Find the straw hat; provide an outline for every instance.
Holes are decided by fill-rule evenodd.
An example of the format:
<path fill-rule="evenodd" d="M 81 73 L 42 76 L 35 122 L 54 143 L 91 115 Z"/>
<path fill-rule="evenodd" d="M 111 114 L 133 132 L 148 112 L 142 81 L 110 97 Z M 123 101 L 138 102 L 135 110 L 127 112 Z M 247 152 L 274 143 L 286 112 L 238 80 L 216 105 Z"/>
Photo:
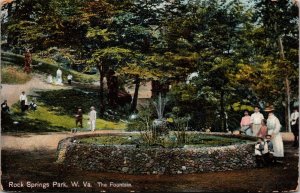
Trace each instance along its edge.
<path fill-rule="evenodd" d="M 270 112 L 275 110 L 273 105 L 269 105 L 271 106 L 266 107 L 264 111 L 266 112 Z"/>

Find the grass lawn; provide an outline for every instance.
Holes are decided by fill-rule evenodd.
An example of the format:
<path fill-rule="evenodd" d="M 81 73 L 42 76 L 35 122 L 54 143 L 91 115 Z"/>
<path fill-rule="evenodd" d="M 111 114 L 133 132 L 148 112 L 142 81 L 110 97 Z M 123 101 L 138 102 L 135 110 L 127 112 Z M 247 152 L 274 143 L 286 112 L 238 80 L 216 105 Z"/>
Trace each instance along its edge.
<path fill-rule="evenodd" d="M 55 77 L 59 64 L 60 65 L 59 63 L 54 63 L 54 62 L 50 60 L 37 58 L 33 55 L 32 66 L 32 71 L 37 73 L 50 74 Z M 74 70 L 61 68 L 63 74 L 63 78 L 64 80 L 68 79 L 66 78 L 69 73 L 73 75 L 73 80 L 76 81 L 83 83 L 89 83 L 94 82 L 99 80 L 99 75 L 95 74 L 96 75 L 90 75 L 78 72 Z M 22 67 L 24 64 L 24 56 L 22 55 L 12 53 L 8 52 L 1 52 L 1 62 L 2 66 L 17 66 Z"/>
<path fill-rule="evenodd" d="M 201 134 L 186 134 L 186 142 L 182 144 L 177 144 L 177 143 L 174 138 L 174 136 L 171 131 L 169 135 L 157 140 L 156 144 L 162 145 L 164 147 L 182 147 L 185 145 L 192 145 L 196 147 L 208 147 L 225 146 L 229 145 L 245 143 L 250 142 L 247 140 L 237 138 L 218 136 L 209 135 Z M 139 144 L 141 147 L 145 146 L 146 147 L 150 146 L 143 142 L 143 137 L 139 134 L 130 134 L 131 138 L 130 139 L 128 134 L 124 135 L 108 136 L 90 137 L 84 138 L 78 140 L 82 143 L 94 144 L 107 145 L 122 145 Z"/>
<path fill-rule="evenodd" d="M 31 75 L 24 73 L 22 69 L 18 67 L 8 66 L 4 66 L 3 68 L 2 66 L 1 74 L 2 80 L 1 82 L 5 84 L 23 84 L 32 79 Z"/>
<path fill-rule="evenodd" d="M 43 106 L 39 106 L 37 110 L 35 111 L 31 111 L 27 114 L 27 118 L 34 120 L 43 121 L 47 121 L 51 127 L 65 128 L 68 130 L 75 127 L 75 117 L 70 116 L 66 115 L 59 115 L 55 112 L 54 111 L 50 111 L 47 107 Z M 101 119 L 98 118 L 96 121 L 96 130 L 115 129 L 125 129 L 126 125 L 125 124 L 120 122 L 116 123 L 108 121 Z M 88 115 L 84 115 L 83 118 L 83 127 L 85 128 L 89 128 L 89 125 L 87 124 L 88 120 Z"/>
<path fill-rule="evenodd" d="M 6 115 L 2 117 L 2 132 L 14 132 L 18 131 L 27 132 L 48 132 L 67 131 L 71 131 L 72 128 L 75 128 L 75 118 L 69 115 L 65 115 L 57 114 L 57 112 L 51 110 L 47 107 L 43 105 L 39 104 L 38 109 L 35 111 L 30 110 L 23 114 L 20 111 L 18 104 L 15 104 L 10 110 L 14 113 L 10 115 Z M 126 124 L 122 122 L 114 122 L 108 121 L 98 118 L 96 122 L 96 130 L 121 130 L 126 128 Z M 88 119 L 88 115 L 84 115 L 83 126 L 82 130 L 86 130 L 90 127 L 87 123 Z"/>

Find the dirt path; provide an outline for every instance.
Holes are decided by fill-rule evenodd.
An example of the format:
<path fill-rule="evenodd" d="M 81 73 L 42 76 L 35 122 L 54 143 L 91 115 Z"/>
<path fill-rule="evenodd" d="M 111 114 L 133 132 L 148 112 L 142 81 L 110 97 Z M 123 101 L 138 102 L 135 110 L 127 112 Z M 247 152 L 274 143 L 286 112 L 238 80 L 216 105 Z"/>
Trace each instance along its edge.
<path fill-rule="evenodd" d="M 25 133 L 21 133 L 7 134 L 9 133 L 2 134 L 1 139 L 1 145 L 2 149 L 26 150 L 30 151 L 35 150 L 55 150 L 57 147 L 59 141 L 65 138 L 70 137 L 77 135 L 82 135 L 89 134 L 92 132 L 78 132 L 74 134 L 70 132 L 54 132 L 56 133 L 35 134 Z M 117 133 L 123 132 L 119 130 L 99 130 L 101 131 L 96 131 L 92 133 L 99 134 L 98 133 L 104 134 Z"/>
<path fill-rule="evenodd" d="M 46 82 L 46 78 L 44 76 L 36 74 L 33 74 L 33 78 L 31 80 L 24 84 L 2 84 L 1 95 L 1 100 L 2 102 L 5 98 L 8 102 L 9 107 L 10 106 L 15 103 L 19 100 L 19 97 L 22 91 L 25 91 L 27 95 L 35 95 L 34 90 L 51 90 L 64 89 L 68 89 L 71 87 L 67 86 L 61 86 L 49 84 Z"/>
<path fill-rule="evenodd" d="M 66 168 L 62 165 L 56 164 L 56 150 L 36 149 L 32 151 L 11 149 L 2 150 L 2 171 L 3 173 L 1 181 L 5 191 L 46 192 L 87 192 L 154 192 L 158 191 L 171 192 L 262 192 L 279 192 L 283 191 L 288 192 L 298 189 L 298 158 L 299 154 L 298 149 L 292 148 L 292 141 L 285 141 L 285 158 L 283 163 L 270 167 L 247 169 L 222 172 L 213 172 L 194 174 L 170 175 L 131 175 L 115 173 L 110 173 L 86 171 L 75 168 Z M 43 189 L 43 187 L 32 188 L 24 187 L 19 188 L 9 187 L 9 182 L 22 182 L 25 184 L 28 182 L 40 182 L 52 184 L 54 182 L 66 182 L 68 185 L 72 182 L 79 182 L 81 185 L 83 181 L 92 183 L 93 188 L 86 188 L 82 186 L 65 188 L 63 187 L 52 187 Z M 97 185 L 99 181 L 105 183 L 115 182 L 118 183 L 123 182 L 132 184 L 131 188 L 113 187 L 104 188 Z M 38 142 L 38 138 L 32 137 L 28 137 L 28 141 L 33 139 L 40 144 L 45 143 L 53 143 L 50 141 Z M 290 137 L 290 134 L 284 136 Z"/>
<path fill-rule="evenodd" d="M 8 133 L 2 134 L 1 139 L 1 145 L 2 149 L 29 150 L 27 151 L 36 150 L 41 150 L 45 149 L 50 150 L 55 150 L 57 147 L 59 141 L 65 138 L 70 137 L 77 135 L 83 135 L 92 133 L 90 132 L 79 132 L 75 134 L 74 134 L 70 132 L 54 132 L 52 133 L 37 134 L 31 133 L 18 133 L 10 134 Z M 119 133 L 126 133 L 126 132 L 119 130 L 101 130 L 93 132 L 97 134 L 101 133 L 102 134 Z M 282 133 L 283 139 L 285 141 L 289 141 L 289 142 L 293 141 L 293 134 L 291 133 Z"/>

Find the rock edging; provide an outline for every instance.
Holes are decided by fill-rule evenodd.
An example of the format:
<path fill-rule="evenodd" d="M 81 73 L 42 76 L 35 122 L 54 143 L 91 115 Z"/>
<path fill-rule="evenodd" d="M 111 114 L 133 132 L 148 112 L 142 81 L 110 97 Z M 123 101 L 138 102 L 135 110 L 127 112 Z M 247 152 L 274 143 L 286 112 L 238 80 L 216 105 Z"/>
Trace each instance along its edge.
<path fill-rule="evenodd" d="M 104 172 L 113 172 L 129 174 L 183 174 L 207 172 L 235 170 L 245 168 L 251 168 L 255 167 L 255 159 L 253 155 L 255 142 L 217 147 L 198 147 L 187 146 L 184 148 L 138 148 L 134 145 L 98 145 L 77 143 L 77 140 L 84 137 L 90 137 L 91 135 L 86 136 L 77 136 L 64 139 L 59 142 L 57 150 L 57 162 L 63 164 L 68 167 L 76 167 L 85 170 Z M 240 136 L 232 136 L 236 138 Z"/>

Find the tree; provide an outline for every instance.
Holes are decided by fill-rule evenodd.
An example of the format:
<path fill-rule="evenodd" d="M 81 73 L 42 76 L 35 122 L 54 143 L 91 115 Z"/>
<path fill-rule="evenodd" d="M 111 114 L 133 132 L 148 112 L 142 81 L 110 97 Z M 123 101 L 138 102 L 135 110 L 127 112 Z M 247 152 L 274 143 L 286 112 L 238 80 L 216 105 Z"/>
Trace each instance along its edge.
<path fill-rule="evenodd" d="M 116 47 L 108 47 L 110 48 L 100 49 L 95 51 L 92 56 L 88 61 L 89 64 L 97 67 L 99 71 L 100 77 L 100 107 L 100 116 L 103 116 L 105 110 L 104 99 L 104 83 L 103 81 L 105 76 L 108 72 L 110 70 L 115 70 L 119 67 L 124 65 L 127 62 L 129 62 L 132 54 L 130 50 L 122 48 Z"/>
<path fill-rule="evenodd" d="M 296 20 L 298 13 L 297 14 L 298 8 L 290 2 L 286 0 L 280 1 L 272 1 L 260 0 L 256 2 L 255 6 L 257 9 L 256 16 L 258 21 L 262 23 L 263 31 L 264 29 L 265 46 L 266 50 L 264 54 L 268 56 L 274 57 L 274 61 L 278 66 L 280 68 L 281 74 L 278 74 L 277 79 L 281 80 L 281 84 L 284 88 L 286 93 L 284 98 L 285 102 L 285 125 L 289 132 L 290 130 L 290 120 L 289 122 L 290 111 L 291 87 L 290 83 L 295 77 L 295 70 L 294 64 L 298 62 L 295 59 L 295 51 L 298 47 L 297 34 L 297 20 Z M 290 44 L 292 39 L 295 43 Z M 288 58 L 285 56 L 289 55 Z"/>

